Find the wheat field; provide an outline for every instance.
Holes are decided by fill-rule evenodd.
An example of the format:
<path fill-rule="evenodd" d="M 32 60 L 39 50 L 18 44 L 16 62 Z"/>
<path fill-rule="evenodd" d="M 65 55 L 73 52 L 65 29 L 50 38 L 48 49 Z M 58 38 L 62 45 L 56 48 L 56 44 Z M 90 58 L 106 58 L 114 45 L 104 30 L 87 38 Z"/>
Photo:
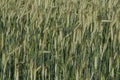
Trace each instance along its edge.
<path fill-rule="evenodd" d="M 120 80 L 120 0 L 0 0 L 0 80 Z"/>

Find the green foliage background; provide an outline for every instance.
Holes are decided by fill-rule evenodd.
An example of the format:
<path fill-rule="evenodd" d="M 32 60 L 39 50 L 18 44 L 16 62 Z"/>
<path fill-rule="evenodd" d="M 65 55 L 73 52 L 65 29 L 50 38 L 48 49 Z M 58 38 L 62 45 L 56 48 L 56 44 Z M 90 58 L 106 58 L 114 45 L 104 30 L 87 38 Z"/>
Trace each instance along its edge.
<path fill-rule="evenodd" d="M 120 0 L 0 0 L 0 80 L 120 80 Z"/>

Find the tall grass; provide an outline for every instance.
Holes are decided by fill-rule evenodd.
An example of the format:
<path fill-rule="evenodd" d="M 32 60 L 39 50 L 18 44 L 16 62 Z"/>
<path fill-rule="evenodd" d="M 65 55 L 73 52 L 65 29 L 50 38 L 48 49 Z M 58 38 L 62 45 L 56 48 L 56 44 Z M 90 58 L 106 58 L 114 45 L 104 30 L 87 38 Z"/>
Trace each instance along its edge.
<path fill-rule="evenodd" d="M 119 80 L 120 78 L 120 0 L 0 0 L 0 80 Z"/>

